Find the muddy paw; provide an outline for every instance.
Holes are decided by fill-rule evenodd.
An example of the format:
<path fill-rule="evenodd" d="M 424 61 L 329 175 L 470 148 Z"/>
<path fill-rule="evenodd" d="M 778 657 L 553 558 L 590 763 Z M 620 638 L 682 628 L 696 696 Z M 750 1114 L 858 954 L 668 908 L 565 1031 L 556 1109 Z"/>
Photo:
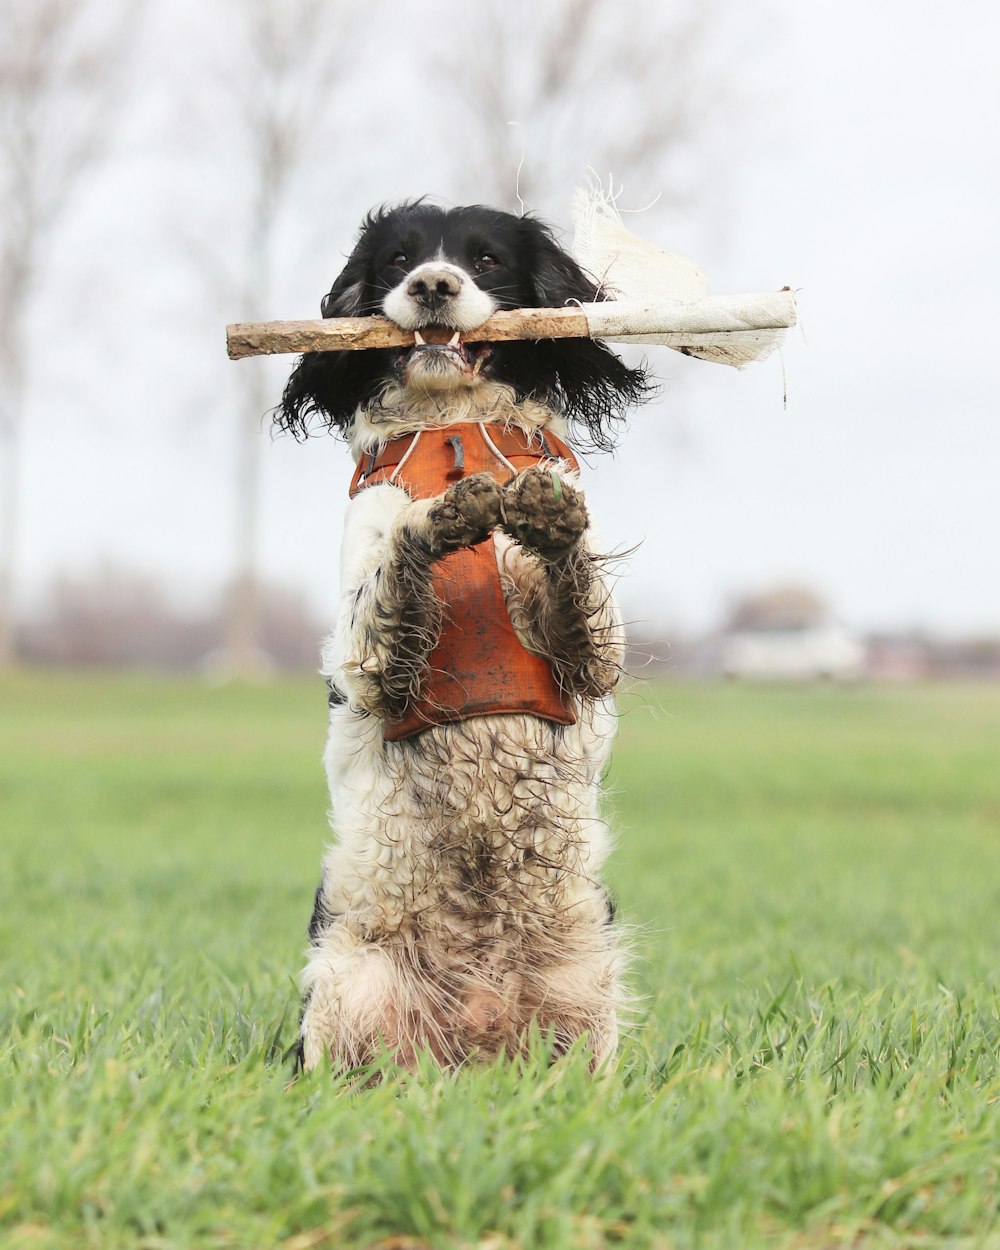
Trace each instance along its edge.
<path fill-rule="evenodd" d="M 436 556 L 481 543 L 500 520 L 501 489 L 490 473 L 479 473 L 464 479 L 451 486 L 428 511 L 432 552 Z"/>
<path fill-rule="evenodd" d="M 588 516 L 582 495 L 556 472 L 529 468 L 508 483 L 503 494 L 501 526 L 511 537 L 544 559 L 551 560 L 563 554 L 581 537 L 588 525 Z"/>

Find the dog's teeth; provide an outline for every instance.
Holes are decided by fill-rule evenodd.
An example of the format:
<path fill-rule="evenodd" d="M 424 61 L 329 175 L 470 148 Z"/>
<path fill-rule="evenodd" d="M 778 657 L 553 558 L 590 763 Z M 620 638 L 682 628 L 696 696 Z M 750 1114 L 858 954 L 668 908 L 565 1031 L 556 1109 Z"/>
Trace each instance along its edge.
<path fill-rule="evenodd" d="M 419 330 L 414 330 L 415 343 L 419 346 L 422 345 L 426 345 L 426 342 Z"/>
<path fill-rule="evenodd" d="M 460 331 L 456 331 L 453 335 L 449 341 L 449 346 L 452 347 L 458 346 L 460 342 Z"/>

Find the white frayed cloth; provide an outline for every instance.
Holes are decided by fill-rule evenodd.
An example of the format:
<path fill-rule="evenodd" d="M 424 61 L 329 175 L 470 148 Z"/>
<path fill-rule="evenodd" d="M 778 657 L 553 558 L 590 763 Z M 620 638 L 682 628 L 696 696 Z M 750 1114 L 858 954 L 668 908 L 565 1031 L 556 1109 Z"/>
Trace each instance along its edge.
<path fill-rule="evenodd" d="M 612 196 L 580 190 L 575 200 L 573 254 L 584 269 L 596 279 L 608 302 L 586 305 L 584 309 L 592 336 L 621 343 L 661 344 L 705 360 L 737 367 L 768 357 L 780 344 L 786 328 L 796 323 L 795 295 L 789 290 L 728 296 L 710 296 L 708 280 L 703 270 L 688 258 L 665 251 L 636 236 L 623 225 Z"/>

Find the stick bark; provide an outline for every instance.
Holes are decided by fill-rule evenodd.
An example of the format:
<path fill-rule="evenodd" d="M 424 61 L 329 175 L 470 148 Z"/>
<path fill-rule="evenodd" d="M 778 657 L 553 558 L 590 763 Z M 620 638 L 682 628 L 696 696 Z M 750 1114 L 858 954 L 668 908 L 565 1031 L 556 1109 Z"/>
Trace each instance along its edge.
<path fill-rule="evenodd" d="M 593 337 L 619 342 L 660 343 L 683 350 L 725 343 L 731 335 L 737 341 L 749 332 L 780 330 L 795 325 L 795 299 L 788 288 L 772 293 L 715 297 L 688 304 L 670 300 L 620 300 L 562 308 L 524 309 L 498 312 L 476 329 L 461 334 L 465 342 Z M 410 347 L 415 334 L 382 317 L 316 319 L 312 320 L 237 323 L 227 326 L 227 351 L 233 360 L 258 355 Z"/>

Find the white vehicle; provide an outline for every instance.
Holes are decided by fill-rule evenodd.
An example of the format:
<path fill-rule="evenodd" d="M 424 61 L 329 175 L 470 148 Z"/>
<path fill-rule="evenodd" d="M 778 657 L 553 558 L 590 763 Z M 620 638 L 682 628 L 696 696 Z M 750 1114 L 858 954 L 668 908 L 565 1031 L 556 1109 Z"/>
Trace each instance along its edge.
<path fill-rule="evenodd" d="M 835 621 L 794 627 L 745 629 L 731 633 L 722 642 L 722 669 L 726 677 L 750 680 L 801 681 L 808 680 L 857 681 L 865 675 L 866 653 L 863 641 Z"/>

